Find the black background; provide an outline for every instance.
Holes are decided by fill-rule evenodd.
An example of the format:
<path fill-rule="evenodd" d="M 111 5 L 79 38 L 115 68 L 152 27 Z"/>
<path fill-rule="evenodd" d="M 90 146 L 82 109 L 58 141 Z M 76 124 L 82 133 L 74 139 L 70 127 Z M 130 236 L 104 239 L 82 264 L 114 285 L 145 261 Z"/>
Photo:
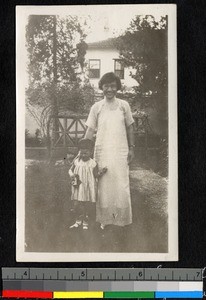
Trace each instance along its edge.
<path fill-rule="evenodd" d="M 206 108 L 206 74 L 205 70 L 206 64 L 206 5 L 205 0 L 149 1 L 120 1 L 116 2 L 111 1 L 23 1 L 1 0 L 0 5 L 0 134 L 0 207 L 0 267 L 88 267 L 156 267 L 160 264 L 164 267 L 178 267 L 203 268 L 206 264 L 206 220 L 205 216 L 206 210 L 206 152 L 205 148 Z M 15 259 L 16 233 L 16 154 L 16 109 L 15 86 L 15 5 L 35 5 L 104 4 L 132 4 L 177 3 L 178 69 L 178 122 L 179 190 L 179 262 L 121 262 L 64 263 L 17 263 Z"/>

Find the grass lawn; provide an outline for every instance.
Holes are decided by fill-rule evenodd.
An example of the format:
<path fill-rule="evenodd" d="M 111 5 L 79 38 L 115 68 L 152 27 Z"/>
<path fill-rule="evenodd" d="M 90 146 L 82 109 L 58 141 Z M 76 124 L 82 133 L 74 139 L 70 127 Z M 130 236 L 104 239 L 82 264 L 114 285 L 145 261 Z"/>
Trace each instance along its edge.
<path fill-rule="evenodd" d="M 168 248 L 167 237 L 167 183 L 165 179 L 150 170 L 145 170 L 134 165 L 130 173 L 130 180 L 132 201 L 133 223 L 125 228 L 120 228 L 113 226 L 107 226 L 103 232 L 99 228 L 99 224 L 95 222 L 95 206 L 91 207 L 90 216 L 91 223 L 88 231 L 84 231 L 80 228 L 73 230 L 69 230 L 69 226 L 74 222 L 74 217 L 70 197 L 71 191 L 68 174 L 68 166 L 60 165 L 52 166 L 43 161 L 36 161 L 26 166 L 25 216 L 25 250 L 33 252 L 129 252 L 150 253 L 167 252 Z"/>

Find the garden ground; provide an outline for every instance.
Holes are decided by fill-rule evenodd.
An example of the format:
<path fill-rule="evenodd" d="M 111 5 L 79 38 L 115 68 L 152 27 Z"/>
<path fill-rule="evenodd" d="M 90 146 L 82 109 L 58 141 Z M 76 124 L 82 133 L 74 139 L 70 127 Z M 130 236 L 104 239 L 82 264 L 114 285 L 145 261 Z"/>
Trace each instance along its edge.
<path fill-rule="evenodd" d="M 134 163 L 130 172 L 130 179 L 132 202 L 133 220 L 132 224 L 122 229 L 114 226 L 107 226 L 103 232 L 99 227 L 99 224 L 95 222 L 95 206 L 92 207 L 90 213 L 90 226 L 88 231 L 84 231 L 80 228 L 71 231 L 69 227 L 74 221 L 74 217 L 70 197 L 71 191 L 68 174 L 68 166 L 61 164 L 55 166 L 47 164 L 46 161 L 31 161 L 27 160 L 26 171 L 25 212 L 25 251 L 38 252 L 121 252 L 154 253 L 167 252 L 168 248 L 167 237 L 168 239 L 167 204 L 167 180 L 150 170 L 143 169 Z"/>

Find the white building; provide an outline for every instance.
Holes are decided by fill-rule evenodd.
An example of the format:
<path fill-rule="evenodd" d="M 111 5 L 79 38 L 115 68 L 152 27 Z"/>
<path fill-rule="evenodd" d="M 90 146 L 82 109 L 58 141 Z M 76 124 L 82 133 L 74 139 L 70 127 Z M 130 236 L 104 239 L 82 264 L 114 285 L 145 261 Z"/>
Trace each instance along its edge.
<path fill-rule="evenodd" d="M 125 68 L 119 56 L 119 51 L 115 48 L 114 43 L 114 37 L 109 39 L 97 42 L 88 43 L 88 48 L 85 57 L 87 72 L 86 72 L 89 78 L 91 83 L 94 87 L 94 88 L 98 89 L 98 83 L 100 79 L 105 73 L 110 72 L 114 72 L 121 80 L 122 84 L 126 89 L 130 89 L 134 86 L 138 85 L 136 81 L 130 77 L 130 73 L 133 72 L 132 68 Z"/>
<path fill-rule="evenodd" d="M 131 78 L 130 74 L 133 70 L 130 68 L 124 68 L 123 64 L 119 57 L 119 51 L 115 48 L 114 43 L 114 38 L 110 38 L 105 40 L 91 43 L 88 43 L 88 49 L 85 57 L 86 65 L 86 74 L 88 75 L 90 82 L 97 92 L 96 95 L 96 102 L 102 98 L 102 92 L 98 88 L 98 83 L 100 79 L 105 73 L 110 72 L 114 72 L 121 80 L 122 85 L 125 87 L 125 90 L 130 90 L 134 86 L 138 85 L 136 81 Z M 35 131 L 39 126 L 32 116 L 26 110 L 26 127 L 29 131 L 31 135 L 34 135 Z"/>

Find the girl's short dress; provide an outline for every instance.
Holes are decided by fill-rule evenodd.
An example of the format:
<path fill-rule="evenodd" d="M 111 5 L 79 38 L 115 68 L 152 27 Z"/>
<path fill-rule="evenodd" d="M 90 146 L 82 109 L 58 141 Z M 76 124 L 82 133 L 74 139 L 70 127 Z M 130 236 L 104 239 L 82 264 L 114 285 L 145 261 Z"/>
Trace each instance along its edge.
<path fill-rule="evenodd" d="M 78 158 L 74 160 L 74 174 L 80 175 L 79 176 L 79 178 L 81 182 L 79 186 L 72 186 L 72 191 L 71 200 L 83 201 L 96 202 L 97 187 L 96 180 L 93 173 L 94 168 L 98 165 L 96 163 L 91 157 L 88 161 L 84 161 Z"/>

